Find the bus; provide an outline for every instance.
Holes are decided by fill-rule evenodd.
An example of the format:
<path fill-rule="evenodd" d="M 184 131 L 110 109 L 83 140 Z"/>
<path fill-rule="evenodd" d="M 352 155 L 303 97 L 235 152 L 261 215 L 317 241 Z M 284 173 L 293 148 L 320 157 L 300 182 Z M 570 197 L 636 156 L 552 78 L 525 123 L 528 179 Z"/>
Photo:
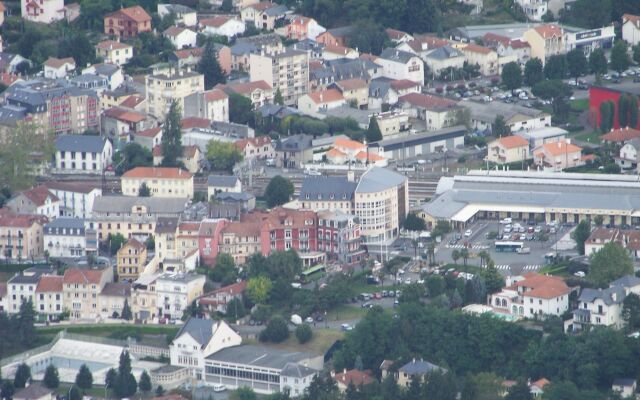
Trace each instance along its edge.
<path fill-rule="evenodd" d="M 498 252 L 517 252 L 524 248 L 523 242 L 505 241 L 496 241 L 495 244 L 495 251 Z"/>
<path fill-rule="evenodd" d="M 301 276 L 301 283 L 308 283 L 315 280 L 319 279 L 324 276 L 326 269 L 324 264 L 318 264 L 318 265 L 311 267 L 306 270 L 302 271 Z"/>

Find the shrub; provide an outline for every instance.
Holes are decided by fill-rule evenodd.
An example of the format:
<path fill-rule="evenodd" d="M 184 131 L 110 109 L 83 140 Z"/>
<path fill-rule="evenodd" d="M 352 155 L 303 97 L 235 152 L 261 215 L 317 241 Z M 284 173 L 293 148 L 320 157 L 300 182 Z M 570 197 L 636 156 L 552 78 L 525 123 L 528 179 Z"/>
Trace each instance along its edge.
<path fill-rule="evenodd" d="M 313 335 L 313 333 L 311 327 L 307 324 L 302 324 L 297 327 L 295 333 L 297 339 L 300 344 L 304 344 L 310 341 Z"/>
<path fill-rule="evenodd" d="M 287 323 L 281 316 L 274 316 L 268 323 L 265 329 L 260 332 L 259 336 L 259 340 L 263 342 L 270 341 L 270 342 L 279 343 L 285 340 L 289 337 L 289 332 L 288 328 Z"/>

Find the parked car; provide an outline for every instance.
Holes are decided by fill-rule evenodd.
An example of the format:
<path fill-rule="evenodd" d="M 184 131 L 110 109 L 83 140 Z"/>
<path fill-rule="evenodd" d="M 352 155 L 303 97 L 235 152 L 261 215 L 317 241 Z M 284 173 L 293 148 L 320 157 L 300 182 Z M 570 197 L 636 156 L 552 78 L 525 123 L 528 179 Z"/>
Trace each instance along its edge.
<path fill-rule="evenodd" d="M 471 229 L 467 229 L 464 233 L 465 238 L 466 237 L 470 237 L 472 235 L 472 231 Z"/>
<path fill-rule="evenodd" d="M 221 384 L 217 384 L 213 385 L 213 391 L 216 392 L 222 392 L 226 390 L 226 386 Z"/>
<path fill-rule="evenodd" d="M 500 219 L 500 224 L 511 224 L 512 222 L 512 218 L 508 217 L 509 218 L 505 218 L 501 220 Z"/>
<path fill-rule="evenodd" d="M 353 330 L 353 328 L 350 324 L 344 323 L 346 324 L 341 324 L 341 330 L 344 331 L 349 331 Z"/>

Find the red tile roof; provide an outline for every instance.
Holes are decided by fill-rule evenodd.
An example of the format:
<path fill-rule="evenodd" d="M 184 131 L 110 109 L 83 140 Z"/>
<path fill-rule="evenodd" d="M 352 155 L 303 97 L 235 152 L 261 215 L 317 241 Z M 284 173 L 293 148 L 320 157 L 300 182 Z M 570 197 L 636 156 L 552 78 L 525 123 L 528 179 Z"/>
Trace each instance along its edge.
<path fill-rule="evenodd" d="M 334 53 L 332 54 L 346 55 L 350 52 L 354 50 L 350 48 L 338 45 L 330 44 L 324 47 L 323 51 L 325 52 Z"/>
<path fill-rule="evenodd" d="M 484 55 L 489 54 L 494 51 L 490 48 L 474 44 L 469 44 L 461 50 L 475 53 L 486 54 Z"/>
<path fill-rule="evenodd" d="M 354 79 L 348 79 L 335 82 L 338 86 L 345 90 L 353 90 L 367 88 L 368 86 L 366 81 L 362 79 L 356 78 L 352 78 Z"/>
<path fill-rule="evenodd" d="M 52 57 L 49 57 L 44 63 L 44 65 L 53 68 L 59 68 L 65 65 L 66 64 L 71 64 L 75 67 L 76 64 L 74 59 L 71 57 L 64 58 L 60 59 Z"/>
<path fill-rule="evenodd" d="M 116 50 L 128 48 L 134 47 L 128 44 L 113 40 L 107 40 L 100 42 L 95 46 L 99 49 L 108 50 Z"/>
<path fill-rule="evenodd" d="M 21 194 L 28 198 L 29 200 L 37 206 L 41 206 L 45 204 L 48 197 L 53 201 L 59 201 L 59 198 L 55 194 L 51 193 L 47 187 L 43 185 L 41 185 L 32 189 L 21 192 Z"/>
<path fill-rule="evenodd" d="M 568 153 L 573 153 L 582 151 L 582 148 L 573 144 L 569 143 L 565 141 L 558 141 L 560 142 L 547 143 L 542 146 L 547 153 L 554 156 L 560 155 Z"/>
<path fill-rule="evenodd" d="M 385 31 L 390 40 L 399 40 L 406 36 L 409 36 L 408 33 L 398 30 L 390 28 L 386 28 Z"/>
<path fill-rule="evenodd" d="M 259 81 L 239 83 L 221 84 L 215 86 L 222 90 L 226 89 L 239 94 L 248 95 L 255 91 L 259 89 L 265 91 L 271 91 L 272 87 L 264 80 L 259 80 Z"/>
<path fill-rule="evenodd" d="M 321 104 L 344 100 L 342 93 L 335 89 L 328 89 L 323 91 L 315 92 L 308 93 L 308 95 L 315 104 Z"/>
<path fill-rule="evenodd" d="M 635 129 L 626 127 L 628 128 L 624 128 L 612 130 L 606 134 L 601 137 L 602 140 L 608 142 L 625 142 L 636 138 L 640 138 L 640 130 Z"/>
<path fill-rule="evenodd" d="M 390 86 L 397 91 L 400 90 L 404 90 L 416 87 L 420 87 L 420 83 L 405 79 L 401 79 L 403 80 L 394 80 L 390 81 Z"/>
<path fill-rule="evenodd" d="M 208 26 L 217 28 L 222 26 L 232 19 L 234 19 L 228 16 L 217 16 L 212 18 L 208 18 L 200 20 L 200 24 L 204 26 Z"/>
<path fill-rule="evenodd" d="M 542 275 L 535 273 L 527 273 L 524 280 L 518 281 L 510 289 L 525 288 L 524 296 L 538 298 L 549 299 L 558 297 L 569 294 L 571 290 L 562 278 L 555 276 Z"/>
<path fill-rule="evenodd" d="M 106 15 L 106 17 L 127 18 L 139 23 L 146 21 L 151 21 L 151 16 L 140 6 L 136 5 L 131 7 L 121 9 L 113 12 Z"/>
<path fill-rule="evenodd" d="M 259 147 L 270 144 L 272 141 L 269 136 L 258 136 L 258 137 L 242 139 L 237 140 L 234 144 L 239 150 L 244 150 L 248 144 L 252 144 L 255 147 Z"/>
<path fill-rule="evenodd" d="M 198 151 L 198 147 L 196 145 L 192 145 L 186 146 L 182 145 L 182 157 L 184 157 L 191 158 L 195 156 L 197 151 Z M 152 151 L 152 155 L 155 157 L 161 157 L 162 155 L 162 150 L 160 145 L 157 145 L 153 147 Z"/>
<path fill-rule="evenodd" d="M 140 250 L 147 248 L 145 247 L 147 246 L 143 243 L 134 238 L 130 238 L 124 245 L 123 247 L 125 246 Z"/>
<path fill-rule="evenodd" d="M 555 36 L 560 37 L 563 33 L 563 29 L 560 27 L 556 25 L 550 24 L 546 24 L 548 25 L 540 25 L 534 28 L 534 29 L 538 34 L 544 38 Z"/>
<path fill-rule="evenodd" d="M 146 101 L 144 97 L 140 95 L 132 95 L 128 97 L 120 104 L 120 105 L 127 108 L 133 109 L 144 101 Z"/>
<path fill-rule="evenodd" d="M 195 48 L 179 50 L 174 51 L 174 55 L 179 59 L 184 59 L 192 56 L 195 57 L 201 57 L 203 53 L 204 49 L 203 47 L 198 47 L 196 48 Z"/>
<path fill-rule="evenodd" d="M 137 167 L 125 172 L 122 176 L 122 178 L 145 178 L 168 179 L 192 179 L 193 175 L 189 172 L 179 168 L 161 167 Z"/>
<path fill-rule="evenodd" d="M 265 2 L 261 2 L 250 5 L 246 8 L 252 8 L 256 10 L 263 11 L 278 5 L 268 1 L 263 1 Z"/>
<path fill-rule="evenodd" d="M 351 149 L 355 150 L 360 149 L 366 147 L 363 143 L 353 140 L 346 138 L 337 138 L 334 142 L 334 147 L 339 147 Z"/>
<path fill-rule="evenodd" d="M 348 386 L 352 384 L 357 387 L 368 385 L 374 382 L 374 379 L 370 370 L 361 371 L 356 369 L 352 369 L 347 371 L 346 370 L 342 373 L 336 373 L 333 378 L 336 382 L 344 385 Z"/>
<path fill-rule="evenodd" d="M 146 119 L 146 115 L 138 112 L 132 111 L 117 107 L 112 107 L 104 112 L 104 116 L 131 123 L 138 123 Z"/>
<path fill-rule="evenodd" d="M 91 269 L 77 268 L 70 268 L 65 271 L 63 279 L 63 284 L 99 284 L 106 269 L 102 270 Z"/>
<path fill-rule="evenodd" d="M 63 286 L 63 276 L 47 275 L 43 275 L 38 282 L 36 289 L 36 293 L 51 292 L 62 292 Z"/>
<path fill-rule="evenodd" d="M 186 28 L 177 26 L 172 26 L 168 28 L 162 33 L 168 36 L 173 36 L 173 37 L 177 36 L 183 32 L 187 30 Z"/>
<path fill-rule="evenodd" d="M 504 46 L 508 46 L 508 45 L 511 40 L 509 37 L 489 32 L 490 33 L 486 33 L 483 37 L 484 42 L 489 44 L 498 43 L 502 44 Z"/>
<path fill-rule="evenodd" d="M 513 135 L 511 136 L 502 137 L 498 139 L 497 139 L 500 143 L 503 146 L 508 149 L 511 149 L 519 147 L 529 146 L 529 142 L 525 139 L 520 136 Z"/>
<path fill-rule="evenodd" d="M 149 137 L 151 138 L 156 136 L 160 133 L 162 132 L 162 127 L 154 127 L 156 128 L 152 128 L 135 133 L 135 135 L 145 137 Z"/>
<path fill-rule="evenodd" d="M 457 104 L 457 102 L 438 96 L 424 94 L 418 93 L 410 93 L 399 97 L 399 101 L 408 103 L 411 105 L 429 110 L 441 111 L 455 107 Z"/>
<path fill-rule="evenodd" d="M 640 29 L 640 16 L 629 14 L 623 14 L 622 18 L 623 24 L 628 21 L 632 23 L 636 28 L 636 29 Z"/>
<path fill-rule="evenodd" d="M 262 229 L 262 223 L 258 222 L 230 222 L 229 224 L 222 228 L 221 233 L 222 235 L 227 234 L 233 234 L 240 237 L 259 237 Z"/>
<path fill-rule="evenodd" d="M 211 122 L 209 119 L 194 117 L 189 117 L 182 119 L 181 124 L 182 129 L 201 128 L 205 129 L 211 127 Z"/>
<path fill-rule="evenodd" d="M 228 98 L 228 96 L 223 90 L 217 89 L 213 89 L 204 92 L 204 97 L 205 101 L 210 102 L 218 101 L 223 100 Z"/>

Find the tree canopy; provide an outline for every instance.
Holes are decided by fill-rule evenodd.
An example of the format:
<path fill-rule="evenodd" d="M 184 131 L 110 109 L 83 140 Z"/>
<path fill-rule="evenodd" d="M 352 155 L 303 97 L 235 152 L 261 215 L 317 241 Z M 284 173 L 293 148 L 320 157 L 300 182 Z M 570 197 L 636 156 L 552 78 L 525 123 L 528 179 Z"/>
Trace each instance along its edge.
<path fill-rule="evenodd" d="M 513 90 L 521 87 L 522 83 L 522 72 L 520 66 L 517 62 L 510 62 L 503 66 L 502 75 L 501 73 L 502 82 L 508 90 Z"/>
<path fill-rule="evenodd" d="M 526 85 L 532 87 L 539 82 L 545 79 L 543 69 L 542 61 L 538 58 L 532 58 L 526 62 L 525 66 L 524 75 L 524 81 Z"/>
<path fill-rule="evenodd" d="M 578 225 L 572 234 L 572 238 L 576 241 L 577 248 L 580 255 L 585 255 L 585 242 L 588 238 L 591 232 L 590 222 L 586 220 L 582 220 Z"/>
<path fill-rule="evenodd" d="M 628 46 L 625 40 L 617 40 L 612 48 L 610 57 L 611 61 L 611 68 L 619 73 L 624 71 L 629 68 L 631 61 L 628 52 Z"/>
<path fill-rule="evenodd" d="M 180 166 L 179 158 L 182 158 L 181 126 L 181 112 L 179 103 L 175 101 L 172 102 L 164 123 L 161 147 L 163 159 L 162 162 L 162 166 L 167 167 L 176 167 Z"/>
<path fill-rule="evenodd" d="M 633 263 L 628 253 L 623 247 L 616 243 L 612 242 L 606 244 L 592 256 L 588 275 L 587 279 L 598 287 L 604 287 L 608 286 L 610 282 L 626 275 L 633 274 Z"/>
<path fill-rule="evenodd" d="M 242 152 L 231 142 L 225 142 L 214 140 L 210 140 L 207 145 L 207 151 L 206 155 L 213 168 L 217 170 L 232 171 L 235 164 L 243 160 L 244 156 Z"/>
<path fill-rule="evenodd" d="M 121 175 L 125 172 L 136 167 L 148 167 L 153 166 L 153 156 L 150 150 L 135 142 L 131 142 L 126 144 L 122 150 L 114 154 L 113 163 L 117 175 Z"/>
<path fill-rule="evenodd" d="M 52 136 L 47 132 L 38 132 L 42 129 L 32 123 L 22 122 L 18 122 L 17 126 L 8 130 L 5 134 L 3 142 L 0 148 L 0 187 L 6 187 L 13 191 L 21 190 L 32 187 L 35 183 L 35 177 L 34 169 L 36 165 L 32 159 L 33 153 L 42 153 L 42 159 L 50 159 L 53 154 L 53 143 Z"/>
<path fill-rule="evenodd" d="M 226 78 L 217 58 L 217 52 L 215 44 L 212 40 L 208 40 L 203 50 L 203 54 L 197 66 L 197 71 L 204 75 L 204 82 L 205 90 L 211 90 L 216 84 L 226 83 Z"/>
<path fill-rule="evenodd" d="M 271 179 L 265 190 L 265 196 L 267 203 L 268 207 L 275 207 L 283 204 L 289 202 L 294 192 L 294 187 L 290 180 L 279 175 L 277 175 Z"/>

